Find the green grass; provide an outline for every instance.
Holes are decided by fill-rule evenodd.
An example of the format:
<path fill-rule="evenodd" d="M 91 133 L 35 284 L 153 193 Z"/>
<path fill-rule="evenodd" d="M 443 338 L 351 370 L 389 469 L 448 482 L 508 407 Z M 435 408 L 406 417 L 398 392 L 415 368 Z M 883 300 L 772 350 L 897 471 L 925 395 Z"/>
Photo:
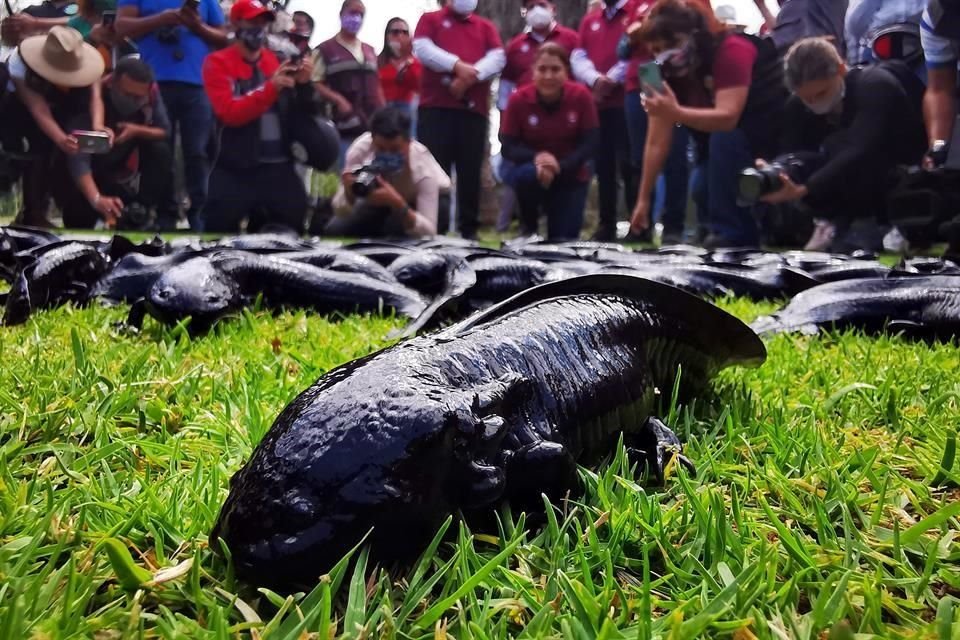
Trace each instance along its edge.
<path fill-rule="evenodd" d="M 0 330 L 0 640 L 90 637 L 324 639 L 339 636 L 377 638 L 715 638 L 960 638 L 959 474 L 951 456 L 940 466 L 960 424 L 960 359 L 956 346 L 913 344 L 894 338 L 867 338 L 851 333 L 812 338 L 780 337 L 769 343 L 769 361 L 761 369 L 724 371 L 710 393 L 691 406 L 663 408 L 700 470 L 696 478 L 674 471 L 663 489 L 645 487 L 620 452 L 599 469 L 582 470 L 586 494 L 550 506 L 545 527 L 527 528 L 523 514 L 502 512 L 499 530 L 471 533 L 454 521 L 416 567 L 388 573 L 359 554 L 330 572 L 311 593 L 285 597 L 236 582 L 227 563 L 210 551 L 206 540 L 232 476 L 285 404 L 325 370 L 382 346 L 394 320 L 354 317 L 336 323 L 306 314 L 247 314 L 199 340 L 148 323 L 142 335 L 128 335 L 113 328 L 123 310 L 93 308 L 42 313 L 24 327 Z M 733 301 L 725 305 L 746 319 L 773 307 Z"/>

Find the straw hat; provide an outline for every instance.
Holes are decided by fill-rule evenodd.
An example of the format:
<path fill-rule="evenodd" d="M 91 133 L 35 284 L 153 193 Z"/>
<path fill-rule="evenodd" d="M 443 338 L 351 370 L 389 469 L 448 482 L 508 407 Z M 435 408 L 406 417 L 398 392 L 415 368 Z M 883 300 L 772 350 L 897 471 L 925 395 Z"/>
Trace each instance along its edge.
<path fill-rule="evenodd" d="M 83 38 L 79 32 L 69 27 L 55 26 L 47 34 L 26 38 L 19 46 L 20 55 L 27 67 L 44 79 L 60 87 L 75 88 L 90 86 L 103 75 L 105 67 L 103 58 L 94 47 L 84 42 Z"/>

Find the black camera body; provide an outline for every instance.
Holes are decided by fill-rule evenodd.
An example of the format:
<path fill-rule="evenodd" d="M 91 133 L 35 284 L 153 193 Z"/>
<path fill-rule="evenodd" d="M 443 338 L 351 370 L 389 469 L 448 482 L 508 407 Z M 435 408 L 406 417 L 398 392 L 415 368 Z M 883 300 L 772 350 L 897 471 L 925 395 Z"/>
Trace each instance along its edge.
<path fill-rule="evenodd" d="M 756 204 L 762 197 L 780 190 L 783 185 L 780 175 L 786 174 L 794 183 L 803 184 L 818 170 L 826 163 L 826 157 L 821 152 L 796 152 L 779 156 L 762 168 L 747 168 L 741 172 L 738 183 L 739 202 L 747 206 Z"/>
<path fill-rule="evenodd" d="M 382 167 L 375 161 L 354 171 L 352 175 L 355 179 L 351 188 L 351 192 L 355 198 L 366 198 L 370 193 L 378 188 L 378 178 L 385 173 Z"/>
<path fill-rule="evenodd" d="M 153 222 L 150 210 L 140 202 L 134 201 L 130 201 L 125 204 L 121 214 L 117 221 L 117 230 L 142 231 L 150 230 L 153 226 Z"/>

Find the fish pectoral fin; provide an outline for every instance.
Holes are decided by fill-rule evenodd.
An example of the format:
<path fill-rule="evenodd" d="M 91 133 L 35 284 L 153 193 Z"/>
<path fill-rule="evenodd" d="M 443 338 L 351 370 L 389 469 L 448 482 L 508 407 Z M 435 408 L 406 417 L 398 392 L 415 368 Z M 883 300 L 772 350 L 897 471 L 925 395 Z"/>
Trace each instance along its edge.
<path fill-rule="evenodd" d="M 545 494 L 552 500 L 560 499 L 569 491 L 575 488 L 578 482 L 576 462 L 565 446 L 559 443 L 543 440 L 525 446 L 515 451 L 509 459 L 507 470 L 507 495 L 513 506 L 528 510 L 542 510 L 541 494 Z"/>
<path fill-rule="evenodd" d="M 480 462 L 471 462 L 467 467 L 463 489 L 463 506 L 469 509 L 485 506 L 495 503 L 503 496 L 506 483 L 504 470 L 500 467 Z"/>
<path fill-rule="evenodd" d="M 519 401 L 523 395 L 530 387 L 530 380 L 518 374 L 509 373 L 481 386 L 475 393 L 472 404 L 473 411 L 480 418 L 494 414 L 501 415 L 510 415 L 509 406 Z"/>
<path fill-rule="evenodd" d="M 632 434 L 627 439 L 628 454 L 635 463 L 644 465 L 648 468 L 652 478 L 658 483 L 663 483 L 669 463 L 674 459 L 688 470 L 691 475 L 696 475 L 696 469 L 693 463 L 681 453 L 682 449 L 682 444 L 676 434 L 659 419 L 651 416 L 644 424 L 640 431 Z"/>

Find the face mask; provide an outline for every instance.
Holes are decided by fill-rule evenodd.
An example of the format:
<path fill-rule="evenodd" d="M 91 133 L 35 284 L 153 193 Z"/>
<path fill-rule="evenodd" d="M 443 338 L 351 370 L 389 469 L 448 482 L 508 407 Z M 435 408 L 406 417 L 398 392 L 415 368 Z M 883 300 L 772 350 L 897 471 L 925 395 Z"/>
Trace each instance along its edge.
<path fill-rule="evenodd" d="M 357 13 L 349 13 L 341 16 L 341 28 L 346 32 L 355 35 L 360 31 L 363 22 L 364 16 Z"/>
<path fill-rule="evenodd" d="M 375 155 L 375 163 L 385 175 L 392 175 L 398 173 L 404 169 L 406 165 L 406 161 L 403 154 L 395 152 L 380 152 Z"/>
<path fill-rule="evenodd" d="M 546 7 L 540 6 L 536 6 L 526 11 L 525 19 L 527 26 L 533 29 L 544 29 L 550 26 L 554 20 L 554 16 L 552 11 Z"/>
<path fill-rule="evenodd" d="M 252 51 L 258 51 L 264 44 L 266 40 L 266 30 L 261 27 L 249 27 L 251 28 L 239 29 L 236 32 L 237 39 L 247 48 Z"/>
<path fill-rule="evenodd" d="M 452 0 L 451 5 L 452 10 L 459 15 L 466 16 L 472 13 L 476 10 L 478 4 L 478 0 Z"/>
<path fill-rule="evenodd" d="M 826 115 L 835 111 L 841 106 L 845 96 L 845 80 L 841 80 L 840 90 L 831 97 L 818 103 L 810 104 L 806 104 L 807 108 L 816 115 Z"/>
<path fill-rule="evenodd" d="M 396 56 L 400 55 L 402 48 L 401 42 L 395 41 L 388 41 L 388 46 L 392 53 Z"/>
<path fill-rule="evenodd" d="M 680 47 L 668 50 L 663 52 L 656 57 L 656 62 L 660 65 L 665 75 L 676 77 L 685 75 L 693 65 L 696 55 L 695 49 L 691 40 Z"/>
<path fill-rule="evenodd" d="M 129 96 L 115 89 L 111 89 L 110 94 L 111 102 L 115 110 L 120 117 L 129 117 L 141 110 L 147 103 L 146 99 Z"/>

